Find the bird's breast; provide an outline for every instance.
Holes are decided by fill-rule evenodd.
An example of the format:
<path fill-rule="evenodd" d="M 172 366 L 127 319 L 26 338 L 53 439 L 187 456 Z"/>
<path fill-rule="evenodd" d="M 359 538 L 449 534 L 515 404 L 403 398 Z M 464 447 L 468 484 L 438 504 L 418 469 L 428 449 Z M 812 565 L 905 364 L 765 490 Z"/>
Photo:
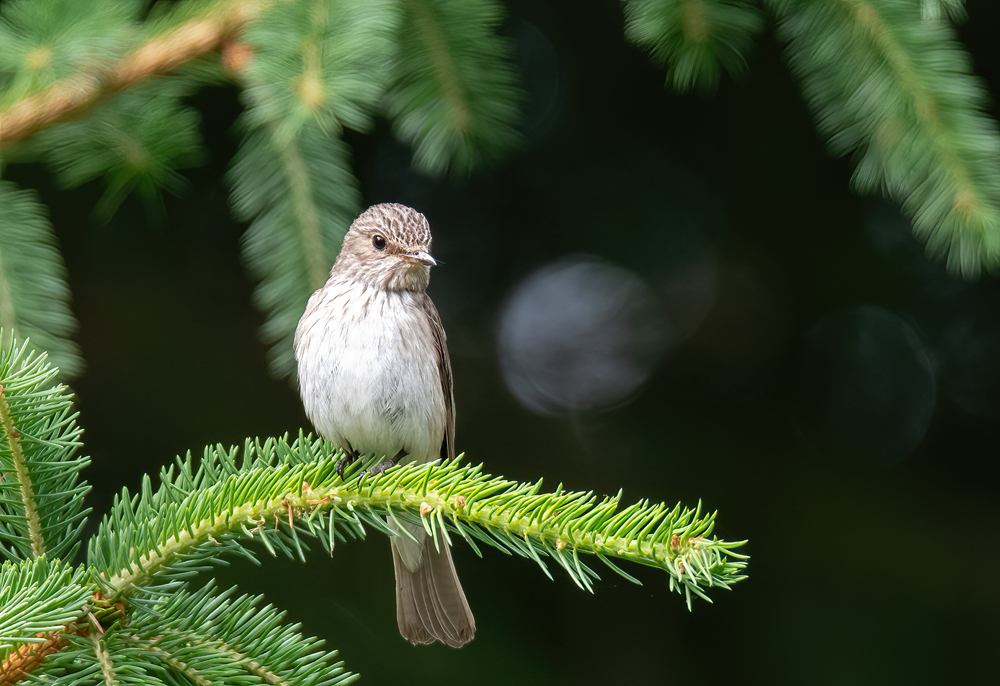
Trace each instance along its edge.
<path fill-rule="evenodd" d="M 312 297 L 295 335 L 300 390 L 307 415 L 321 435 L 359 452 L 393 456 L 400 450 L 421 461 L 439 457 L 445 429 L 445 408 L 437 350 L 430 321 L 416 299 L 425 295 L 407 292 L 388 292 L 359 285 L 327 285 Z"/>

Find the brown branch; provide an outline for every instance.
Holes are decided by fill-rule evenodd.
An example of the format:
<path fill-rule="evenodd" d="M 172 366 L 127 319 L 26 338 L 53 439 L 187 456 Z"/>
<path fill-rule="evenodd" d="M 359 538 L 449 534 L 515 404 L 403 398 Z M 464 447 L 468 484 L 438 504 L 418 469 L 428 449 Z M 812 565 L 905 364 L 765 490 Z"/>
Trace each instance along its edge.
<path fill-rule="evenodd" d="M 69 645 L 68 635 L 87 636 L 95 627 L 99 634 L 104 634 L 104 628 L 112 625 L 126 617 L 126 610 L 123 601 L 112 602 L 104 598 L 98 590 L 94 595 L 90 604 L 84 608 L 84 614 L 76 621 L 66 625 L 60 630 L 36 634 L 44 641 L 24 643 L 0 663 L 0 686 L 12 686 L 25 678 L 28 673 L 38 668 L 48 656 L 63 649 Z"/>
<path fill-rule="evenodd" d="M 11 686 L 24 678 L 26 674 L 37 668 L 47 656 L 63 648 L 69 643 L 62 632 L 39 633 L 39 637 L 47 639 L 40 643 L 24 643 L 0 664 L 0 686 Z"/>
<path fill-rule="evenodd" d="M 202 17 L 190 20 L 154 38 L 103 71 L 79 75 L 57 82 L 43 92 L 24 98 L 0 113 L 0 147 L 9 145 L 61 120 L 72 117 L 101 99 L 132 87 L 151 77 L 171 72 L 182 64 L 208 52 L 218 49 L 236 36 L 247 23 L 275 0 L 235 0 Z"/>

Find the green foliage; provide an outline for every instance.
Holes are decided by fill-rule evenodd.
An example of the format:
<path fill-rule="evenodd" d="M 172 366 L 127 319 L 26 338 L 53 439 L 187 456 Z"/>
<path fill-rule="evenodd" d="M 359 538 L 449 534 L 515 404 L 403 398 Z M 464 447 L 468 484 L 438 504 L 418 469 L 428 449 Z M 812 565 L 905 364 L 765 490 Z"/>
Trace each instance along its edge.
<path fill-rule="evenodd" d="M 777 16 L 779 36 L 788 43 L 788 57 L 832 152 L 839 155 L 853 152 L 857 166 L 852 182 L 861 193 L 883 192 L 899 202 L 932 256 L 946 256 L 949 270 L 974 278 L 982 269 L 1000 266 L 1000 143 L 996 123 L 985 115 L 985 91 L 972 75 L 968 57 L 956 42 L 948 20 L 965 16 L 962 0 L 767 0 L 766 5 Z M 740 73 L 753 38 L 763 23 L 755 7 L 742 0 L 626 0 L 626 37 L 651 51 L 654 61 L 669 64 L 668 81 L 677 90 L 714 88 L 722 70 Z"/>
<path fill-rule="evenodd" d="M 83 365 L 78 345 L 70 339 L 78 326 L 69 306 L 70 294 L 66 279 L 66 272 L 53 229 L 46 216 L 47 212 L 33 191 L 19 191 L 12 183 L 0 181 L 0 325 L 13 335 L 22 338 L 31 337 L 33 347 L 48 351 L 65 378 L 70 378 L 82 371 Z M 11 340 L 0 337 L 0 349 L 10 349 Z"/>
<path fill-rule="evenodd" d="M 401 35 L 394 82 L 386 100 L 386 107 L 396 135 L 414 148 L 414 164 L 431 173 L 443 173 L 450 169 L 462 175 L 486 161 L 493 160 L 518 140 L 513 125 L 516 118 L 517 89 L 515 76 L 505 59 L 509 51 L 507 42 L 494 33 L 502 17 L 502 8 L 491 0 L 409 0 L 405 4 L 405 24 Z"/>
<path fill-rule="evenodd" d="M 95 211 L 100 218 L 108 219 L 133 189 L 158 216 L 163 214 L 159 200 L 161 187 L 176 193 L 186 186 L 185 179 L 175 170 L 198 165 L 203 157 L 199 130 L 200 116 L 196 110 L 182 104 L 181 98 L 190 92 L 184 79 L 170 78 L 154 84 L 148 84 L 117 96 L 84 119 L 65 123 L 41 133 L 38 140 L 56 174 L 59 183 L 65 187 L 74 187 L 90 180 L 103 177 L 107 189 Z"/>
<path fill-rule="evenodd" d="M 107 189 L 95 212 L 101 220 L 109 217 L 129 193 L 136 191 L 155 215 L 162 215 L 160 188 L 176 192 L 185 185 L 178 171 L 202 161 L 197 113 L 182 98 L 222 80 L 219 62 L 198 57 L 214 47 L 207 32 L 218 26 L 219 39 L 244 58 L 227 66 L 243 90 L 248 109 L 240 124 L 245 139 L 229 173 L 235 215 L 251 224 L 242 243 L 244 262 L 258 285 L 253 300 L 268 315 L 260 336 L 270 345 L 270 368 L 276 376 L 294 375 L 290 340 L 310 292 L 324 282 L 344 234 L 362 204 L 340 135 L 345 127 L 366 131 L 378 111 L 388 111 L 399 137 L 414 144 L 417 163 L 436 174 L 452 168 L 466 173 L 511 145 L 516 114 L 514 76 L 505 61 L 506 43 L 493 34 L 501 12 L 493 1 L 402 3 L 392 0 L 302 0 L 250 3 L 222 0 L 154 4 L 144 23 L 135 18 L 143 3 L 132 0 L 19 0 L 0 7 L 0 116 L 41 117 L 40 127 L 52 124 L 44 107 L 61 107 L 69 100 L 89 107 L 86 116 L 48 128 L 7 159 L 47 159 L 62 186 L 71 187 L 101 177 Z M 58 356 L 69 346 L 59 341 L 67 332 L 52 326 L 41 330 L 19 328 Z M 44 275 L 52 270 L 33 252 L 22 269 Z M 0 287 L 0 315 L 17 307 Z M 154 78 L 158 59 L 175 76 Z M 69 373 L 79 365 L 64 354 L 58 362 Z M 195 51 L 188 57 L 172 53 L 173 43 Z M 447 96 L 444 108 L 435 99 Z M 0 318 L 8 326 L 21 323 Z"/>
<path fill-rule="evenodd" d="M 275 125 L 265 123 L 255 127 L 246 126 L 247 133 L 234 160 L 229 179 L 233 186 L 233 206 L 237 218 L 251 222 L 241 244 L 243 259 L 253 277 L 259 280 L 254 296 L 255 304 L 269 315 L 261 331 L 261 338 L 271 346 L 268 353 L 271 372 L 278 377 L 293 375 L 295 368 L 292 340 L 295 328 L 310 294 L 325 282 L 344 235 L 361 204 L 360 193 L 349 166 L 349 150 L 344 143 L 323 133 L 318 122 L 310 121 L 301 126 L 294 138 L 282 137 Z"/>
<path fill-rule="evenodd" d="M 75 0 L 15 0 L 3 3 L 0 14 L 0 86 L 8 79 L 7 87 L 0 93 L 0 107 L 24 97 L 37 93 L 61 80 L 89 73 L 99 69 L 110 60 L 118 58 L 128 45 L 131 32 L 130 20 L 138 8 L 137 0 L 90 0 L 86 3 Z"/>
<path fill-rule="evenodd" d="M 965 0 L 921 0 L 921 14 L 924 19 L 933 20 L 947 18 L 953 21 L 957 21 L 965 18 L 966 14 L 965 7 Z"/>
<path fill-rule="evenodd" d="M 345 128 L 367 131 L 379 112 L 388 118 L 395 136 L 412 147 L 414 166 L 429 173 L 463 175 L 499 158 L 517 144 L 518 82 L 508 60 L 510 45 L 498 32 L 504 9 L 497 0 L 259 0 L 189 0 L 153 3 L 143 20 L 141 0 L 14 0 L 0 5 L 0 116 L 19 142 L 1 161 L 46 159 L 64 187 L 102 177 L 107 189 L 95 212 L 105 220 L 133 190 L 160 216 L 160 189 L 176 192 L 186 184 L 179 170 L 202 161 L 198 114 L 183 98 L 227 79 L 242 87 L 247 109 L 238 126 L 245 139 L 229 171 L 235 215 L 250 224 L 242 244 L 244 263 L 258 284 L 253 301 L 267 314 L 260 336 L 269 346 L 270 369 L 275 376 L 295 376 L 290 341 L 309 294 L 322 284 L 361 198 L 341 136 Z M 950 270 L 971 276 L 1000 264 L 1000 142 L 995 123 L 984 114 L 985 95 L 948 23 L 965 17 L 963 0 L 765 0 L 793 67 L 833 153 L 856 156 L 855 188 L 863 192 L 884 192 L 899 202 L 932 256 L 946 255 Z M 765 20 L 759 3 L 748 0 L 625 0 L 625 36 L 667 67 L 667 83 L 676 90 L 714 90 L 723 73 L 741 75 Z M 67 377 L 80 370 L 60 267 L 49 249 L 23 250 L 16 269 L 27 276 L 23 286 L 0 276 L 0 322 L 52 353 Z M 0 235 L 0 258 L 27 245 L 49 246 L 51 230 L 35 208 L 9 238 Z M 16 195 L 15 210 L 22 211 L 34 203 Z"/>
<path fill-rule="evenodd" d="M 295 327 L 310 294 L 324 283 L 350 223 L 359 211 L 361 202 L 358 185 L 350 169 L 348 148 L 334 136 L 345 126 L 363 130 L 371 124 L 371 116 L 384 92 L 399 14 L 396 2 L 360 0 L 333 4 L 300 0 L 277 5 L 260 16 L 244 35 L 255 54 L 243 76 L 250 106 L 241 124 L 246 133 L 230 171 L 234 212 L 239 219 L 252 222 L 241 244 L 243 258 L 253 278 L 259 281 L 254 296 L 255 304 L 268 315 L 260 336 L 269 346 L 269 367 L 274 376 L 294 378 L 295 366 L 292 343 Z"/>
<path fill-rule="evenodd" d="M 247 99 L 254 106 L 248 111 L 252 125 L 269 123 L 276 127 L 275 135 L 281 142 L 293 138 L 306 123 L 316 121 L 326 133 L 338 133 L 341 125 L 364 131 L 370 125 L 372 112 L 382 96 L 389 73 L 389 60 L 399 22 L 398 4 L 390 0 L 350 0 L 335 3 L 296 0 L 277 4 L 256 19 L 243 37 L 254 50 L 254 56 L 243 77 L 247 85 Z"/>
<path fill-rule="evenodd" d="M 11 559 L 29 559 L 47 554 L 51 559 L 66 555 L 78 537 L 89 511 L 82 509 L 83 497 L 91 487 L 79 478 L 79 473 L 89 462 L 88 458 L 76 457 L 81 430 L 77 425 L 71 397 L 65 386 L 52 384 L 58 370 L 48 365 L 45 354 L 36 355 L 27 345 L 13 341 L 0 355 L 0 456 L 0 540 L 0 554 Z"/>
<path fill-rule="evenodd" d="M 904 0 L 773 0 L 769 1 L 779 19 L 779 35 L 789 43 L 790 60 L 834 153 L 854 152 L 857 168 L 852 181 L 861 192 L 885 191 L 899 202 L 912 219 L 915 233 L 926 241 L 928 250 L 935 255 L 947 255 L 949 268 L 974 277 L 982 266 L 995 267 L 1000 257 L 1000 143 L 996 123 L 984 114 L 985 94 L 979 81 L 970 76 L 969 57 L 956 44 L 951 26 L 940 20 L 922 18 L 918 4 Z"/>
<path fill-rule="evenodd" d="M 180 591 L 158 606 L 155 612 L 137 611 L 129 625 L 106 635 L 105 641 L 110 651 L 117 652 L 131 648 L 153 663 L 146 672 L 165 672 L 174 666 L 185 665 L 180 671 L 197 683 L 301 684 L 305 686 L 337 686 L 354 682 L 358 676 L 344 670 L 342 662 L 336 661 L 337 651 L 321 651 L 322 640 L 304 637 L 298 633 L 298 625 L 284 624 L 284 614 L 269 605 L 261 607 L 262 596 L 241 596 L 234 599 L 235 587 L 218 593 L 211 581 L 196 592 Z"/>
<path fill-rule="evenodd" d="M 61 561 L 42 557 L 18 562 L 5 561 L 0 568 L 0 660 L 6 659 L 12 650 L 25 643 L 39 643 L 45 640 L 38 637 L 39 633 L 57 631 L 80 616 L 85 605 L 91 598 L 92 590 L 86 583 L 86 575 L 83 569 L 72 569 Z"/>
<path fill-rule="evenodd" d="M 154 491 L 147 477 L 138 496 L 123 492 L 89 544 L 88 565 L 99 574 L 93 578 L 107 598 L 144 597 L 173 591 L 212 560 L 228 553 L 247 556 L 246 540 L 256 538 L 273 554 L 279 553 L 305 561 L 306 538 L 315 538 L 331 553 L 337 541 L 366 535 L 366 526 L 393 536 L 385 518 L 421 524 L 433 535 L 439 527 L 466 540 L 478 552 L 476 541 L 534 560 L 549 574 L 542 558 L 551 556 L 581 588 L 592 591 L 592 580 L 600 577 L 580 561 L 580 555 L 592 554 L 631 581 L 637 581 L 612 564 L 615 557 L 664 570 L 671 576 L 671 588 L 707 599 L 705 587 L 727 588 L 742 578 L 743 556 L 732 551 L 741 544 L 709 539 L 715 518 L 698 510 L 641 502 L 619 511 L 620 496 L 599 500 L 590 493 L 568 492 L 540 493 L 541 484 L 520 484 L 483 474 L 480 466 L 461 465 L 460 460 L 398 467 L 383 475 L 366 477 L 363 465 L 356 465 L 341 478 L 334 469 L 342 454 L 323 440 L 301 435 L 291 444 L 286 438 L 248 441 L 243 450 L 207 447 L 196 467 L 191 455 L 160 475 L 161 487 Z"/>
<path fill-rule="evenodd" d="M 755 6 L 743 0 L 627 0 L 624 6 L 626 25 L 626 37 L 635 44 L 649 49 L 655 62 L 669 65 L 668 81 L 677 91 L 686 91 L 694 87 L 707 91 L 715 89 L 723 69 L 735 76 L 743 74 L 747 68 L 746 56 L 752 49 L 755 36 L 763 26 L 763 18 Z"/>
<path fill-rule="evenodd" d="M 189 455 L 160 472 L 158 488 L 145 476 L 137 495 L 124 490 L 87 545 L 87 564 L 74 570 L 54 557 L 68 557 L 85 515 L 78 506 L 87 485 L 76 482 L 84 461 L 74 457 L 78 436 L 65 388 L 47 385 L 56 371 L 17 344 L 0 359 L 0 418 L 7 441 L 0 450 L 0 499 L 4 564 L 0 569 L 0 658 L 27 642 L 46 657 L 30 676 L 52 684 L 107 683 L 140 684 L 247 683 L 345 684 L 355 679 L 317 639 L 302 637 L 283 615 L 257 597 L 235 596 L 235 589 L 220 592 L 210 583 L 192 591 L 195 577 L 227 556 L 256 561 L 254 547 L 306 561 L 311 541 L 332 554 L 338 541 L 364 538 L 369 530 L 397 536 L 386 520 L 421 524 L 438 545 L 438 530 L 456 545 L 461 538 L 480 554 L 480 543 L 533 560 L 551 577 L 544 559 L 551 558 L 582 588 L 592 592 L 599 575 L 583 561 L 589 554 L 629 581 L 640 582 L 617 565 L 628 561 L 667 572 L 670 587 L 685 595 L 690 609 L 692 594 L 706 599 L 709 588 L 727 589 L 743 578 L 746 557 L 734 551 L 746 542 L 725 542 L 711 535 L 715 514 L 642 501 L 620 510 L 620 496 L 599 499 L 589 492 L 541 492 L 541 484 L 508 482 L 458 460 L 396 467 L 372 477 L 364 470 L 383 456 L 371 456 L 352 465 L 341 477 L 335 468 L 343 452 L 312 436 L 247 440 L 242 450 L 209 446 L 198 460 Z M 34 493 L 34 505 L 21 505 L 27 489 Z M 41 526 L 31 525 L 33 509 Z M 35 542 L 45 541 L 45 556 Z"/>

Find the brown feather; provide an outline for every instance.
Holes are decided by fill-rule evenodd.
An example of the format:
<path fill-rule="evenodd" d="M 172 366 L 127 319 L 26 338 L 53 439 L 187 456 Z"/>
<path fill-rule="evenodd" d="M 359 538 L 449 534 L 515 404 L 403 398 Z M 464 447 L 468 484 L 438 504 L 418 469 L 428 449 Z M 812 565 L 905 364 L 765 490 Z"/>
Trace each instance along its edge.
<path fill-rule="evenodd" d="M 397 621 L 401 635 L 415 645 L 432 643 L 438 641 L 455 648 L 460 648 L 475 637 L 475 621 L 457 576 L 448 545 L 439 532 L 439 553 L 431 542 L 426 542 L 422 562 L 416 571 L 410 572 L 402 561 L 395 545 L 392 546 L 396 581 Z"/>
<path fill-rule="evenodd" d="M 434 340 L 438 355 L 438 365 L 445 405 L 446 415 L 445 433 L 442 446 L 444 456 L 450 459 L 455 458 L 455 410 L 452 371 L 446 340 L 446 335 L 438 312 L 432 300 L 427 294 L 423 293 L 417 302 L 430 321 Z"/>

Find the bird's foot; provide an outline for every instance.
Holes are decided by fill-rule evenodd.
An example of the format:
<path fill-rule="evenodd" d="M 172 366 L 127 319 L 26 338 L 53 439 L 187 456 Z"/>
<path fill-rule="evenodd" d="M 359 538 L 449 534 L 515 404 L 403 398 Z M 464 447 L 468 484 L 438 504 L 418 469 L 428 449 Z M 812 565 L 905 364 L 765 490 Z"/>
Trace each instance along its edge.
<path fill-rule="evenodd" d="M 336 464 L 335 469 L 338 475 L 343 479 L 343 475 L 345 468 L 356 461 L 359 456 L 353 449 L 344 449 L 344 456 Z"/>
<path fill-rule="evenodd" d="M 366 472 L 368 476 L 382 475 L 390 468 L 395 465 L 406 455 L 405 450 L 401 449 L 393 458 L 382 462 L 370 468 Z"/>

